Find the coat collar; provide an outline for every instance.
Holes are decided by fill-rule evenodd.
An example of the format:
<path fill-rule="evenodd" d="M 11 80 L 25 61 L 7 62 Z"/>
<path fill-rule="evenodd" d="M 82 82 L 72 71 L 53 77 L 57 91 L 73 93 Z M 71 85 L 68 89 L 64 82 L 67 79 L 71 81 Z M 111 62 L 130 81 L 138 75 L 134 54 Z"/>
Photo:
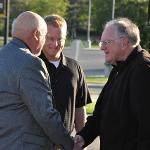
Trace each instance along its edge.
<path fill-rule="evenodd" d="M 142 51 L 142 49 L 140 45 L 134 48 L 134 49 L 130 54 L 125 61 L 117 61 L 117 65 L 116 66 L 112 66 L 118 71 L 120 71 L 124 68 L 132 61 L 133 61 L 133 60 L 137 54 L 141 51 Z"/>
<path fill-rule="evenodd" d="M 21 39 L 14 37 L 11 42 L 17 45 L 21 48 L 30 50 L 29 46 L 23 41 Z"/>
<path fill-rule="evenodd" d="M 67 66 L 67 62 L 66 58 L 62 52 L 61 54 L 61 58 L 59 66 L 64 67 L 62 66 Z M 50 63 L 48 59 L 46 57 L 42 51 L 40 57 L 41 58 L 45 61 L 47 62 L 45 63 Z"/>

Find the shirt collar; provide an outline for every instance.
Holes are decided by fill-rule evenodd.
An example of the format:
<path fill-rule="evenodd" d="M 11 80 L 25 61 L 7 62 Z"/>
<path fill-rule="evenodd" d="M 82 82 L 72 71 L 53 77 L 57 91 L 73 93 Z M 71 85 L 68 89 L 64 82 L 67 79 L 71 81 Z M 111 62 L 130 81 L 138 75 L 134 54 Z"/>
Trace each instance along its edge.
<path fill-rule="evenodd" d="M 63 66 L 67 66 L 67 62 L 66 58 L 63 53 L 61 53 L 61 57 L 59 67 L 61 64 L 62 68 Z M 50 63 L 42 51 L 40 57 L 41 58 L 46 61 L 47 65 L 48 64 Z"/>

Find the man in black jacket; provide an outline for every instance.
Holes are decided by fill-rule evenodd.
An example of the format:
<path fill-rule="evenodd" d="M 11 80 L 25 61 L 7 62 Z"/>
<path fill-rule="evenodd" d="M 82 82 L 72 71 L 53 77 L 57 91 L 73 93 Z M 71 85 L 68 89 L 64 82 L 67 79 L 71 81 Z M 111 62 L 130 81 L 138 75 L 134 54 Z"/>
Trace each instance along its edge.
<path fill-rule="evenodd" d="M 47 28 L 48 32 L 46 37 L 46 41 L 42 51 L 42 55 L 39 57 L 43 59 L 47 67 L 48 71 L 50 75 L 52 89 L 56 106 L 56 107 L 59 111 L 62 119 L 64 123 L 64 125 L 69 132 L 71 134 L 75 126 L 76 131 L 78 132 L 84 127 L 86 119 L 86 111 L 85 106 L 86 104 L 91 102 L 91 100 L 87 85 L 86 83 L 84 74 L 82 69 L 78 62 L 72 59 L 65 56 L 64 56 L 63 52 L 62 52 L 64 48 L 67 31 L 67 25 L 65 20 L 61 16 L 54 14 L 53 14 L 46 17 L 45 20 L 47 24 Z"/>
<path fill-rule="evenodd" d="M 108 81 L 104 87 L 97 101 L 93 116 L 89 117 L 85 126 L 75 137 L 75 143 L 81 147 L 85 147 L 89 144 L 98 136 L 100 136 L 100 150 L 150 150 L 150 116 L 149 118 L 150 110 L 150 96 L 149 92 L 150 88 L 150 56 L 148 52 L 144 50 L 140 47 L 140 35 L 138 27 L 130 20 L 126 18 L 119 18 L 108 22 L 105 26 L 104 30 L 102 34 L 100 44 L 99 42 L 100 49 L 104 51 L 105 55 L 105 61 L 113 65 L 113 68 L 110 74 Z"/>

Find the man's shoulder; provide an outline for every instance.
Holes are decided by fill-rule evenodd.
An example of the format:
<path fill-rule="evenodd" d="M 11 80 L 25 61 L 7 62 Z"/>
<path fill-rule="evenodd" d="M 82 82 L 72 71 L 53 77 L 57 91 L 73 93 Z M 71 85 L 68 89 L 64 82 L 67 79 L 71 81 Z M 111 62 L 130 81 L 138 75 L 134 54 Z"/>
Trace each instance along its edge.
<path fill-rule="evenodd" d="M 65 61 L 67 65 L 71 65 L 76 66 L 82 67 L 81 66 L 78 61 L 70 57 L 66 56 L 64 56 Z"/>
<path fill-rule="evenodd" d="M 135 57 L 135 60 L 133 62 L 134 65 L 139 67 L 140 66 L 150 65 L 150 54 L 147 50 L 143 49 L 142 50 L 138 52 L 137 57 Z"/>
<path fill-rule="evenodd" d="M 75 73 L 81 74 L 85 74 L 83 72 L 83 69 L 79 62 L 76 60 L 67 56 L 64 56 L 65 59 L 63 61 L 63 65 L 64 65 L 71 71 Z"/>

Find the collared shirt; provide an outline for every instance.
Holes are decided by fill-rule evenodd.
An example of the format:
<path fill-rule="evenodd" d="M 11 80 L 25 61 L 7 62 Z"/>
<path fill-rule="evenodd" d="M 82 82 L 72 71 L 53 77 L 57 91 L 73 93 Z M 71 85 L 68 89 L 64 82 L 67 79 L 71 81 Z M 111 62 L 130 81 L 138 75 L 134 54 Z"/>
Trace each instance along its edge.
<path fill-rule="evenodd" d="M 40 57 L 41 58 L 42 58 L 46 65 L 50 76 L 52 88 L 53 93 L 56 106 L 56 107 L 60 113 L 65 126 L 68 130 L 71 133 L 74 127 L 75 113 L 75 108 L 79 108 L 86 105 L 87 103 L 91 103 L 91 100 L 87 85 L 86 83 L 84 74 L 82 69 L 78 62 L 72 59 L 67 57 L 62 54 L 61 56 L 61 60 L 59 65 L 57 68 L 51 63 L 50 63 L 44 55 L 43 52 Z"/>

